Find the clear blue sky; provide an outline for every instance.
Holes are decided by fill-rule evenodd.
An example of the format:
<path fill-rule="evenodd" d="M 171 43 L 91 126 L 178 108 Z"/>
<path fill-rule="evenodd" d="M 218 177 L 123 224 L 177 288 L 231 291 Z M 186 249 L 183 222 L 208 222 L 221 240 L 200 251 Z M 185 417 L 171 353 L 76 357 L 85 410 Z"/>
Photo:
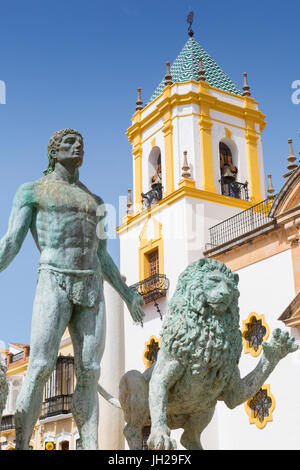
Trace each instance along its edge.
<path fill-rule="evenodd" d="M 6 105 L 0 105 L 0 155 L 1 159 L 0 212 L 0 234 L 4 236 L 14 194 L 21 183 L 39 178 L 47 164 L 46 148 L 49 138 L 56 129 L 72 127 L 80 131 L 85 139 L 85 161 L 81 171 L 81 180 L 107 202 L 117 206 L 119 195 L 126 195 L 127 189 L 132 186 L 132 164 L 130 148 L 125 132 L 135 109 L 136 89 L 141 86 L 143 100 L 147 101 L 165 73 L 165 62 L 174 60 L 188 39 L 186 18 L 190 9 L 194 11 L 194 37 L 229 75 L 238 86 L 242 88 L 242 73 L 247 71 L 253 97 L 259 101 L 261 110 L 268 116 L 263 138 L 265 173 L 272 172 L 275 189 L 280 190 L 288 152 L 287 139 L 293 137 L 295 154 L 300 150 L 299 131 L 300 105 L 291 104 L 292 82 L 300 79 L 299 60 L 300 5 L 298 1 L 273 2 L 269 0 L 245 2 L 234 0 L 207 2 L 192 0 L 111 1 L 91 0 L 11 0 L 0 2 L 0 80 L 5 81 L 7 89 Z M 39 255 L 29 233 L 21 251 L 6 271 L 0 273 L 1 315 L 0 341 L 29 343 L 32 306 L 36 284 Z M 115 262 L 119 263 L 118 239 L 109 242 L 109 249 Z"/>

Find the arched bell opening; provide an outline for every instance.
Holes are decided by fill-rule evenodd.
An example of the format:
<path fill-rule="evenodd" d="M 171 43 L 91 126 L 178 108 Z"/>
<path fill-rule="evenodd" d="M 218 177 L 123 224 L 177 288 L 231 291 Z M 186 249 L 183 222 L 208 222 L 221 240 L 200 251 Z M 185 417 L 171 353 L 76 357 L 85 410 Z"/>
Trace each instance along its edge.
<path fill-rule="evenodd" d="M 248 186 L 247 182 L 243 183 L 237 181 L 238 171 L 238 167 L 236 163 L 237 157 L 233 153 L 232 149 L 225 142 L 221 141 L 219 144 L 220 168 L 220 174 L 221 194 L 227 196 L 245 200 L 248 200 Z"/>
<path fill-rule="evenodd" d="M 142 197 L 143 209 L 147 208 L 161 200 L 163 195 L 162 190 L 163 190 L 162 183 L 162 176 L 161 153 L 159 146 L 154 146 L 149 154 L 148 161 L 149 189 L 146 193 L 142 193 Z"/>

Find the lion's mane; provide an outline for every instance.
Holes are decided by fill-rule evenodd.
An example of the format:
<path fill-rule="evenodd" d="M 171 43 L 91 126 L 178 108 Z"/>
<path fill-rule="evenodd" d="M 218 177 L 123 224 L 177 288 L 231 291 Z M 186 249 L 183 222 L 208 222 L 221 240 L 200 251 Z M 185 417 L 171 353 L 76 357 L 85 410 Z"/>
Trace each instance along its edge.
<path fill-rule="evenodd" d="M 189 365 L 193 374 L 201 374 L 209 372 L 218 381 L 227 377 L 233 363 L 238 363 L 242 349 L 242 340 L 239 328 L 239 313 L 238 302 L 239 292 L 237 288 L 238 282 L 238 275 L 233 273 L 226 265 L 216 260 L 203 258 L 189 265 L 179 277 L 175 292 L 169 304 L 169 311 L 163 322 L 162 333 L 163 348 L 172 356 L 179 360 L 185 365 Z M 216 271 L 226 274 L 232 286 L 232 301 L 229 308 L 223 312 L 216 314 L 212 308 L 207 303 L 203 284 L 204 276 L 208 271 Z"/>

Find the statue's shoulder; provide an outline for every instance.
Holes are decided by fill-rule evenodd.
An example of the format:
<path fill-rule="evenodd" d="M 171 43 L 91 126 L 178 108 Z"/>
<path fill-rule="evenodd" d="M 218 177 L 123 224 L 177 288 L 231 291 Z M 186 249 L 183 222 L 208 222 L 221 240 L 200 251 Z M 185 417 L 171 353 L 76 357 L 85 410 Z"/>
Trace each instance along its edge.
<path fill-rule="evenodd" d="M 49 173 L 34 181 L 33 184 L 37 187 L 44 184 L 48 184 L 52 181 L 55 181 L 55 178 L 53 173 Z"/>
<path fill-rule="evenodd" d="M 15 203 L 20 204 L 21 202 L 22 206 L 24 203 L 29 204 L 31 204 L 35 202 L 36 189 L 36 182 L 24 182 L 18 189 L 15 195 L 14 199 Z"/>

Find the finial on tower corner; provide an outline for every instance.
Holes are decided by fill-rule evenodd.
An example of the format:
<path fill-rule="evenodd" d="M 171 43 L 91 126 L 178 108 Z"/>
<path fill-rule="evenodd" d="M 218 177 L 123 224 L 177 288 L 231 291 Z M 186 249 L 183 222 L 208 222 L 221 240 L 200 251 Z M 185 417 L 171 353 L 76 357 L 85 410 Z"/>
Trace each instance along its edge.
<path fill-rule="evenodd" d="M 187 17 L 187 23 L 189 24 L 188 29 L 188 35 L 191 37 L 193 37 L 194 33 L 191 27 L 193 22 L 194 14 L 194 12 L 192 11 L 190 11 Z"/>
<path fill-rule="evenodd" d="M 167 69 L 165 77 L 165 86 L 170 85 L 172 85 L 173 81 L 172 83 L 172 77 L 170 71 L 170 62 L 166 62 Z"/>
<path fill-rule="evenodd" d="M 188 164 L 187 157 L 187 151 L 183 151 L 184 157 L 182 169 L 183 171 L 181 176 L 184 178 L 188 178 L 189 179 L 191 178 L 190 167 Z"/>
<path fill-rule="evenodd" d="M 127 208 L 126 212 L 128 216 L 129 216 L 133 215 L 133 211 L 132 208 L 133 204 L 131 198 L 131 191 L 133 190 L 129 189 L 128 190 L 127 204 Z"/>
<path fill-rule="evenodd" d="M 294 171 L 298 168 L 298 164 L 295 162 L 297 158 L 296 157 L 294 153 L 292 144 L 293 140 L 290 138 L 289 140 L 288 138 L 289 150 L 289 154 L 287 159 L 288 161 L 289 162 L 287 167 L 288 171 L 288 172 L 283 175 L 285 179 L 288 179 Z"/>
<path fill-rule="evenodd" d="M 136 110 L 140 110 L 144 107 L 142 105 L 143 103 L 141 97 L 141 88 L 139 88 L 137 89 L 138 93 L 138 96 L 136 104 Z"/>
<path fill-rule="evenodd" d="M 275 192 L 274 188 L 272 184 L 272 179 L 270 178 L 272 178 L 271 174 L 266 175 L 268 176 L 268 182 L 269 180 L 268 188 L 267 193 L 268 191 L 268 199 L 274 199 L 275 195 L 273 193 Z"/>
<path fill-rule="evenodd" d="M 242 75 L 244 75 L 244 84 L 243 88 L 244 92 L 243 91 L 243 96 L 251 96 L 250 89 L 247 79 L 247 74 L 246 72 Z"/>
<path fill-rule="evenodd" d="M 202 57 L 199 57 L 199 63 L 198 80 L 201 81 L 206 81 L 205 72 L 204 68 L 203 67 L 203 61 Z"/>

